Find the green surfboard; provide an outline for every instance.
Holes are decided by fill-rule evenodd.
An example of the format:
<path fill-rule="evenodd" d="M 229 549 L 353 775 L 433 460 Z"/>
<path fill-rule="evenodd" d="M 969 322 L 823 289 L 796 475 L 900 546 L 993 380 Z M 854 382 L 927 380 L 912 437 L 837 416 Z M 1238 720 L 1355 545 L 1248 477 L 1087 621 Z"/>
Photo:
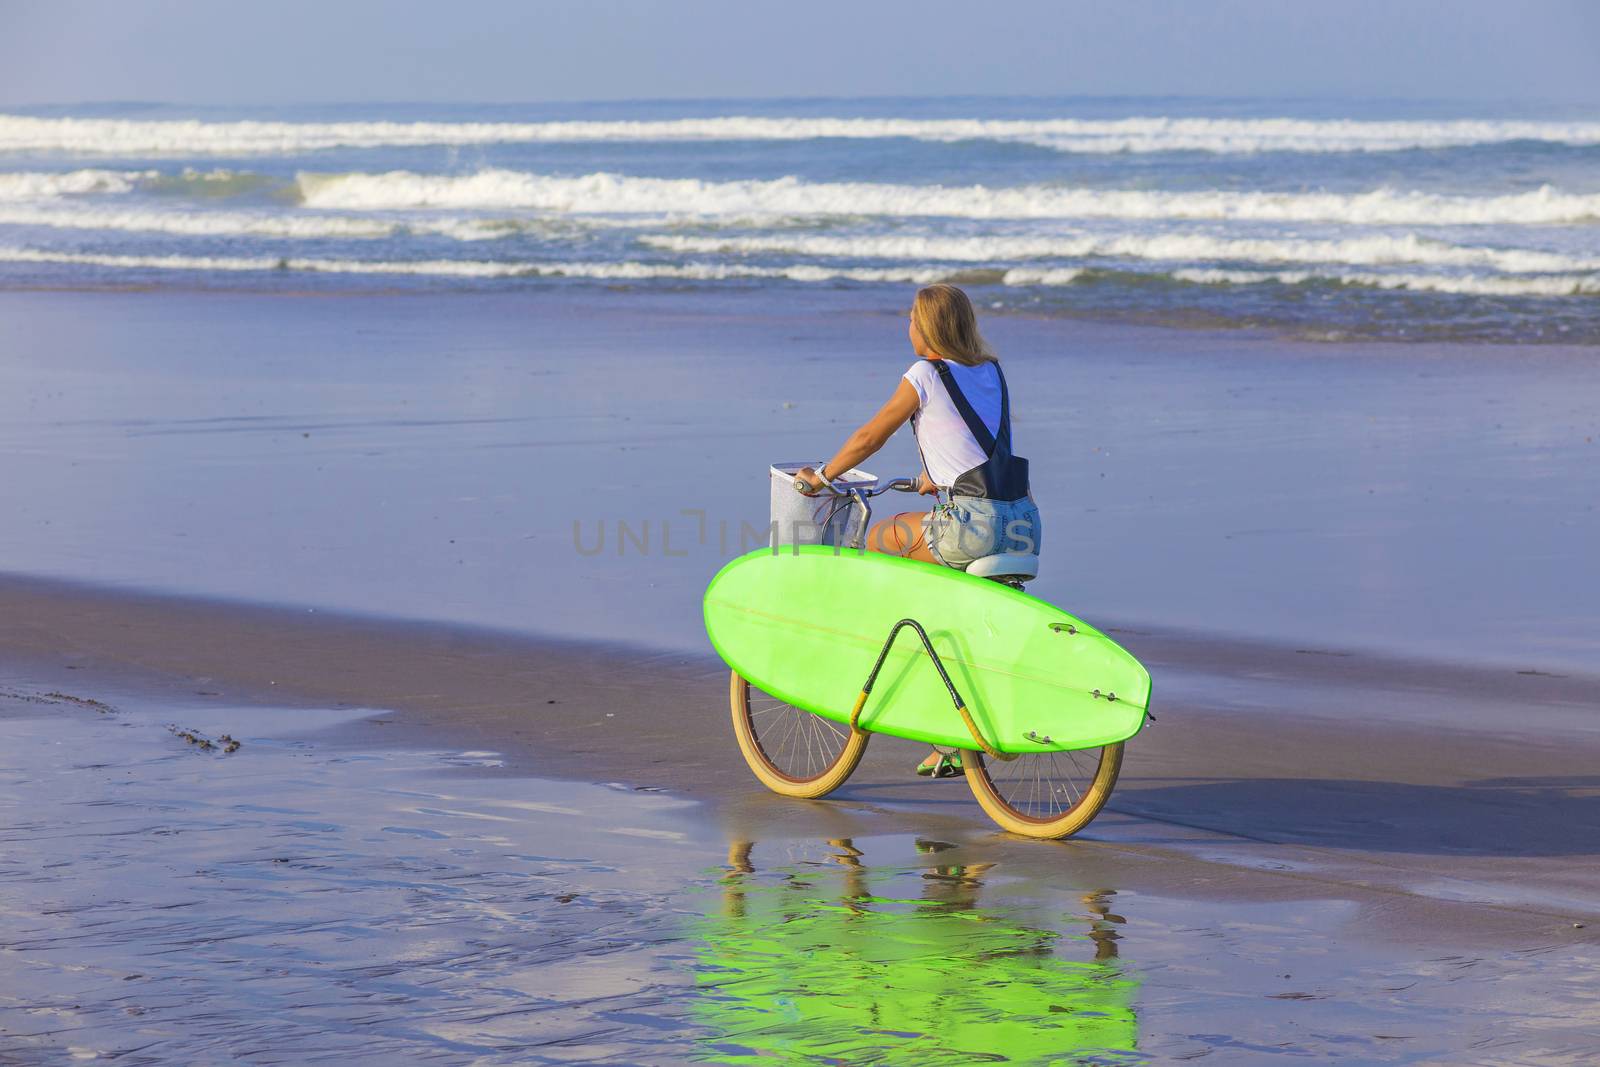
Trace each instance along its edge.
<path fill-rule="evenodd" d="M 712 579 L 704 598 L 705 625 L 713 646 L 732 669 L 773 697 L 832 720 L 845 723 L 894 623 L 910 617 L 923 626 L 984 737 L 1005 753 L 1089 748 L 1127 739 L 1141 729 L 1149 700 L 1150 675 L 1134 657 L 1101 632 L 1047 602 L 994 582 L 934 564 L 824 546 L 763 548 L 731 561 Z M 975 747 L 914 631 L 901 630 L 859 719 L 861 728 L 947 747 Z"/>

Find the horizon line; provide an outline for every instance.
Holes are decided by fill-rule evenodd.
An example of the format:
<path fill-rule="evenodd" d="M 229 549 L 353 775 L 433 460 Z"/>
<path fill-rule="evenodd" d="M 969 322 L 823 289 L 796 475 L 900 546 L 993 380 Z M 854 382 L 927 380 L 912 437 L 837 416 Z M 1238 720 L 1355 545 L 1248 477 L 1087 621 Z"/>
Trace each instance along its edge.
<path fill-rule="evenodd" d="M 1133 102 L 1182 101 L 1234 104 L 1242 103 L 1327 104 L 1470 105 L 1497 103 L 1503 107 L 1522 108 L 1547 106 L 1600 108 L 1600 98 L 1551 97 L 1510 100 L 1501 95 L 1459 97 L 1331 94 L 1259 95 L 1216 95 L 1177 93 L 1123 94 L 1063 93 L 1059 94 L 999 93 L 968 93 L 960 94 L 781 95 L 717 96 L 692 95 L 547 98 L 360 99 L 304 99 L 221 101 L 112 99 L 65 101 L 0 101 L 0 109 L 137 108 L 176 108 L 221 109 L 232 108 L 406 106 L 429 107 L 457 106 L 524 107 L 677 104 L 681 105 L 741 103 L 786 104 L 926 102 L 934 101 Z"/>

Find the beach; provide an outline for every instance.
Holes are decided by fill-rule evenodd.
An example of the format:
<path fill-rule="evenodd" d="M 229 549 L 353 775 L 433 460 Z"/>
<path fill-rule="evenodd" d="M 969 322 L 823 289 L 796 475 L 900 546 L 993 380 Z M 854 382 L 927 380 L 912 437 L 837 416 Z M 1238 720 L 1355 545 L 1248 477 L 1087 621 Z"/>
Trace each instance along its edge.
<path fill-rule="evenodd" d="M 1248 96 L 852 96 L 544 103 L 378 102 L 315 103 L 311 64 L 285 63 L 297 95 L 226 104 L 213 84 L 189 103 L 35 104 L 32 87 L 0 116 L 0 1063 L 1169 1063 L 1269 1064 L 1288 1057 L 1403 1064 L 1578 1064 L 1600 1057 L 1600 875 L 1600 406 L 1600 121 L 1581 103 Z M 821 462 L 886 401 L 913 359 L 906 318 L 918 286 L 962 286 L 1007 371 L 1015 435 L 1043 519 L 1041 571 L 1026 591 L 1102 631 L 1149 668 L 1153 697 L 1105 811 L 1069 841 L 1039 842 L 999 833 L 962 781 L 917 778 L 926 747 L 878 736 L 847 784 L 822 802 L 769 794 L 743 763 L 730 720 L 728 675 L 702 625 L 703 590 L 728 560 L 769 543 L 771 464 Z M 862 465 L 883 480 L 916 473 L 919 453 L 905 429 Z"/>
<path fill-rule="evenodd" d="M 1060 1056 L 1091 1062 L 1268 1062 L 1290 1054 L 1402 1063 L 1581 1062 L 1594 1052 L 1600 725 L 1600 612 L 1593 600 L 1598 370 L 1586 346 L 1307 340 L 1269 329 L 1183 329 L 991 308 L 984 323 L 1020 392 L 1016 429 L 1046 521 L 1045 570 L 1029 590 L 1105 628 L 1151 669 L 1155 721 L 1133 740 L 1110 807 L 1077 839 L 1044 845 L 996 834 L 961 783 L 915 779 L 916 746 L 879 738 L 853 780 L 825 803 L 767 795 L 743 767 L 728 723 L 725 670 L 699 628 L 699 591 L 766 515 L 767 463 L 824 456 L 883 399 L 906 364 L 903 295 L 891 291 L 546 291 L 540 292 L 17 291 L 2 293 L 0 701 L 12 919 L 1 955 L 0 1054 L 43 1063 L 69 1049 L 141 1063 L 179 1060 L 437 1057 L 499 1062 L 730 1062 L 764 1053 L 920 1062 L 973 1053 L 1002 1020 L 984 982 L 1034 991 L 1009 1008 Z M 829 986 L 929 991 L 932 1003 L 876 991 L 808 1030 L 782 1007 Z M 903 434 L 869 468 L 907 474 L 916 456 Z"/>

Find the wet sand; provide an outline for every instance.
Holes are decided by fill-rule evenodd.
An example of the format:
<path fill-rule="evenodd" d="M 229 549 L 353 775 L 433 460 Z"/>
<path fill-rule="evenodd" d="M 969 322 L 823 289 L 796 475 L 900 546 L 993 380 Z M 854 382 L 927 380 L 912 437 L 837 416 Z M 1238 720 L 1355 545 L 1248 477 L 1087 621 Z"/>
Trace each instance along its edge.
<path fill-rule="evenodd" d="M 827 454 L 880 404 L 910 361 L 901 306 L 879 294 L 829 289 L 774 303 L 754 293 L 423 294 L 307 297 L 205 293 L 0 293 L 0 570 L 115 586 L 509 629 L 552 636 L 704 652 L 698 600 L 710 576 L 768 521 L 767 464 Z M 1048 546 L 1034 592 L 1102 625 L 1185 630 L 1273 643 L 1568 672 L 1600 664 L 1600 599 L 1594 596 L 1592 546 L 1600 540 L 1600 362 L 1585 348 L 1297 343 L 1254 333 L 1115 326 L 993 312 L 983 320 L 1017 391 L 1017 447 L 1030 458 Z M 916 449 L 903 431 L 867 466 L 885 476 L 915 470 Z"/>
<path fill-rule="evenodd" d="M 99 1060 L 138 1064 L 210 1063 L 649 1062 L 660 1036 L 682 1039 L 695 972 L 676 963 L 678 929 L 699 915 L 685 889 L 714 858 L 678 800 L 594 785 L 466 777 L 462 770 L 495 765 L 494 753 L 456 749 L 357 751 L 316 744 L 318 732 L 370 713 L 102 693 L 117 701 L 92 707 L 25 683 L 0 685 L 0 794 L 4 931 L 0 938 L 0 1062 L 11 1064 Z M 632 1022 L 653 1009 L 653 1029 Z"/>
<path fill-rule="evenodd" d="M 496 833 L 530 835 L 528 851 L 557 857 L 628 815 L 621 799 L 675 797 L 703 802 L 671 813 L 678 851 L 664 866 L 651 850 L 616 853 L 629 892 L 671 918 L 605 933 L 643 956 L 621 970 L 656 975 L 623 996 L 623 1016 L 667 1020 L 660 1060 L 731 1057 L 775 1039 L 772 999 L 829 979 L 789 974 L 786 952 L 805 959 L 844 936 L 827 928 L 841 901 L 886 899 L 870 920 L 895 927 L 913 961 L 956 935 L 918 906 L 893 904 L 946 886 L 988 920 L 1057 943 L 1064 970 L 1047 981 L 1113 998 L 1095 1018 L 1134 1012 L 1116 1031 L 1134 1058 L 1215 1054 L 1231 1064 L 1307 1052 L 1381 1062 L 1578 1062 L 1595 1050 L 1600 1011 L 1586 978 L 1600 959 L 1600 792 L 1595 679 L 1375 660 L 1266 646 L 1230 646 L 1181 634 L 1122 634 L 1163 684 L 1155 723 L 1133 742 L 1111 807 L 1078 840 L 1050 845 L 996 834 L 961 783 L 913 779 L 914 746 L 879 738 L 848 786 L 827 802 L 801 803 L 765 794 L 743 768 L 728 728 L 723 668 L 711 658 L 227 603 L 143 596 L 11 577 L 0 582 L 0 664 L 16 708 L 106 730 L 110 718 L 80 703 L 16 702 L 52 693 L 157 710 L 172 721 L 249 739 L 235 757 L 257 758 L 256 734 L 285 737 L 333 765 L 379 763 L 410 782 L 421 753 L 451 753 L 449 797 L 423 805 L 512 817 Z M 373 805 L 361 780 L 330 775 L 316 793 L 282 806 L 355 825 Z M 787 1048 L 893 1049 L 891 1038 L 778 1029 Z M 239 759 L 258 778 L 212 787 L 255 805 L 302 791 Z M 535 908 L 523 914 L 529 945 L 598 938 L 596 929 L 562 933 Z M 746 992 L 710 1001 L 691 962 L 707 955 Z M 762 921 L 796 891 L 819 927 L 809 933 Z M 30 836 L 55 821 L 34 816 L 17 830 L 42 861 L 73 862 L 71 851 Z M 1092 980 L 1097 930 L 1116 932 L 1116 973 Z M 877 956 L 850 949 L 830 974 L 857 984 Z M 587 812 L 572 828 L 514 806 L 527 801 Z M 561 873 L 548 893 L 593 893 L 582 873 Z M 593 1035 L 589 1008 L 575 1008 L 573 1057 Z M 546 996 L 558 971 L 521 978 L 527 997 Z M 330 1049 L 359 1024 L 359 1014 L 332 1015 Z M 164 820 L 176 831 L 200 830 L 206 819 L 180 810 Z M 792 939 L 750 958 L 746 937 Z M 594 805 L 592 783 L 608 782 L 613 803 Z M 189 743 L 152 732 L 149 743 L 189 751 Z M 38 945 L 25 939 L 9 949 L 36 960 Z M 718 930 L 743 908 L 752 926 Z M 985 1004 L 963 1008 L 981 1030 Z M 244 849 L 260 827 L 235 827 Z M 646 948 L 670 940 L 662 962 Z M 505 1047 L 528 1047 L 519 1029 Z M 31 759 L 18 774 L 45 774 Z"/>
<path fill-rule="evenodd" d="M 1111 629 L 1153 672 L 1156 722 L 1132 743 L 1111 807 L 1077 840 L 1043 845 L 996 834 L 962 783 L 914 779 L 915 746 L 878 738 L 851 783 L 823 803 L 766 795 L 743 767 L 727 721 L 725 669 L 706 649 L 697 611 L 703 581 L 735 550 L 694 525 L 765 521 L 764 463 L 831 443 L 875 398 L 822 396 L 813 383 L 898 372 L 898 313 L 833 293 L 775 315 L 723 298 L 583 297 L 594 306 L 472 295 L 339 298 L 2 293 L 0 548 L 0 718 L 6 924 L 0 942 L 0 1062 L 118 1053 L 121 1061 L 722 1062 L 766 1054 L 925 1063 L 968 1057 L 1011 1015 L 1090 1062 L 1273 1062 L 1288 1054 L 1403 1063 L 1584 1063 L 1600 1052 L 1600 1009 L 1589 980 L 1600 957 L 1600 616 L 1591 578 L 1600 485 L 1592 351 L 1289 344 L 1258 335 L 1165 331 L 993 316 L 993 335 L 1039 388 L 1018 423 L 1030 436 L 1052 546 L 1035 592 Z M 581 552 L 571 524 L 655 523 L 650 552 Z M 844 986 L 870 1000 L 810 1029 L 784 1006 Z M 1031 991 L 997 1006 L 985 985 Z"/>

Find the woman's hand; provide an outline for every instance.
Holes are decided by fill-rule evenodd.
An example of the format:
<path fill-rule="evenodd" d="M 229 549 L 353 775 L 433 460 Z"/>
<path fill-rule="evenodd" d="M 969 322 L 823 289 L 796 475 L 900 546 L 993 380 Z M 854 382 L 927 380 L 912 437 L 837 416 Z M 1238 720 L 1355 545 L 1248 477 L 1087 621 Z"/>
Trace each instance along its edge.
<path fill-rule="evenodd" d="M 937 495 L 938 491 L 938 487 L 933 483 L 925 471 L 919 473 L 917 488 L 917 492 L 922 495 Z"/>
<path fill-rule="evenodd" d="M 809 490 L 801 490 L 808 495 L 813 495 L 823 489 L 823 482 L 821 478 L 810 466 L 800 468 L 796 475 L 796 482 L 803 482 L 810 487 Z"/>

